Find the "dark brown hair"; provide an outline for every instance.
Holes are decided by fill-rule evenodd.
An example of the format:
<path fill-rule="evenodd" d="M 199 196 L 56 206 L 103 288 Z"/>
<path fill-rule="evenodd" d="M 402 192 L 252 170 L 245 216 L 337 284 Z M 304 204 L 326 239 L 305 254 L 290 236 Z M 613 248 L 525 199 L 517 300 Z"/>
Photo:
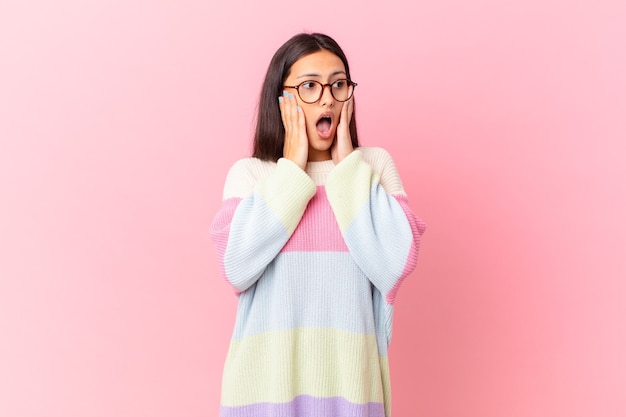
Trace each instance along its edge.
<path fill-rule="evenodd" d="M 326 35 L 318 33 L 307 34 L 303 33 L 294 36 L 281 46 L 274 55 L 269 65 L 261 91 L 256 122 L 256 130 L 253 143 L 253 156 L 263 160 L 276 161 L 283 156 L 285 130 L 282 121 L 277 98 L 282 95 L 284 82 L 289 75 L 290 68 L 296 61 L 304 56 L 323 50 L 327 50 L 340 58 L 345 67 L 347 79 L 351 79 L 347 58 L 336 41 Z M 352 116 L 349 128 L 353 147 L 359 147 L 356 125 L 355 111 Z"/>

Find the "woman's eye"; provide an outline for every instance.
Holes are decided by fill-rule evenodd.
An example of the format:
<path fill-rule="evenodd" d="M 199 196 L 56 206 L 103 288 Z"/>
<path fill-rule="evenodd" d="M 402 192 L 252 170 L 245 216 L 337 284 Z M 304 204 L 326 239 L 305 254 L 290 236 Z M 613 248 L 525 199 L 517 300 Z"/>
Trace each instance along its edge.
<path fill-rule="evenodd" d="M 345 87 L 346 83 L 346 80 L 337 80 L 332 84 L 333 88 L 341 88 Z"/>
<path fill-rule="evenodd" d="M 315 88 L 315 83 L 313 82 L 304 82 L 300 84 L 300 87 L 304 89 L 310 89 Z"/>

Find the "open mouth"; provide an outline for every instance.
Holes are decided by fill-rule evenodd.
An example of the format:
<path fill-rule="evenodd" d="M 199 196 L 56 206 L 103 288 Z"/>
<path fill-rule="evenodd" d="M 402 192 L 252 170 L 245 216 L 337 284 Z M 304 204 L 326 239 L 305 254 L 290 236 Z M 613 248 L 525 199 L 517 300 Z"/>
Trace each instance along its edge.
<path fill-rule="evenodd" d="M 332 127 L 332 117 L 329 115 L 322 115 L 316 124 L 317 131 L 321 138 L 329 138 L 331 133 Z"/>

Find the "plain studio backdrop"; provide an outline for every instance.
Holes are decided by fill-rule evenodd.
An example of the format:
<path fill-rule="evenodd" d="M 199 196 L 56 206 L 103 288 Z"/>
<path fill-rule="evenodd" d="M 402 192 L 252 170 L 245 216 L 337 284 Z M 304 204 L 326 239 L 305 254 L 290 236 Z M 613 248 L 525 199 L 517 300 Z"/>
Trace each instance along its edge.
<path fill-rule="evenodd" d="M 236 297 L 220 276 L 208 230 L 220 202 L 226 171 L 236 159 L 249 155 L 256 103 L 264 74 L 274 50 L 295 33 L 314 30 L 332 35 L 346 51 L 356 83 L 357 118 L 362 145 L 387 147 L 395 159 L 414 211 L 428 224 L 417 269 L 399 291 L 390 357 L 394 416 L 471 417 L 624 416 L 626 380 L 626 1 L 581 0 L 475 1 L 231 1 L 67 0 L 45 1 L 3 0 L 0 4 L 0 411 L 2 417 L 217 416 L 221 374 L 235 316 Z"/>

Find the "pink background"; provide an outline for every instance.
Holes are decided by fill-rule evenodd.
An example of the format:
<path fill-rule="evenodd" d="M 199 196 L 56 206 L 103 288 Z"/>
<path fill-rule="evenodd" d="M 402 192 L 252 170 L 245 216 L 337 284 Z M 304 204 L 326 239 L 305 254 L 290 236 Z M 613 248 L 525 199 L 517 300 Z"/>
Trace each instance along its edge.
<path fill-rule="evenodd" d="M 512 2 L 455 0 L 362 2 L 232 1 L 42 1 L 2 0 L 0 14 L 0 415 L 9 417 L 217 416 L 222 367 L 233 325 L 236 299 L 220 277 L 207 229 L 218 208 L 227 168 L 238 158 L 248 155 L 254 110 L 261 81 L 272 54 L 290 36 L 302 30 L 328 32 L 345 48 L 357 83 L 358 121 L 363 145 L 386 147 L 395 157 L 413 208 L 428 224 L 418 267 L 399 293 L 391 354 L 395 417 L 623 416 L 626 409 L 626 144 L 626 1 L 533 0 Z"/>

